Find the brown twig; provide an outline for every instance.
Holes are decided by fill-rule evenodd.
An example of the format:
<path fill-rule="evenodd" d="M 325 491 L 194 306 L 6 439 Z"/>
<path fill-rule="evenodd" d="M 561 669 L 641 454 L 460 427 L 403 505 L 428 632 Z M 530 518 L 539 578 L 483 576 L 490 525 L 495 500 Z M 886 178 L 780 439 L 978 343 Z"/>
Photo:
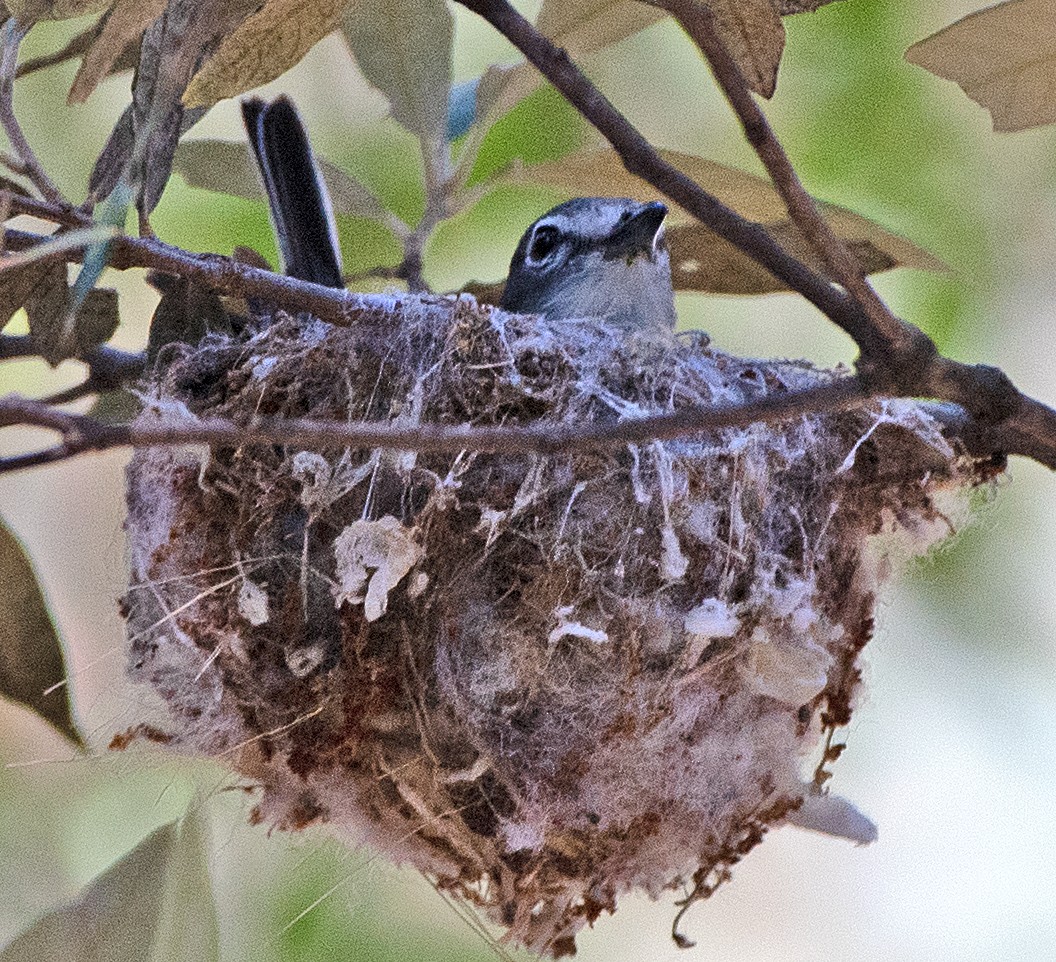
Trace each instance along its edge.
<path fill-rule="evenodd" d="M 913 342 L 918 332 L 895 317 L 870 285 L 857 262 L 821 214 L 815 201 L 803 186 L 789 159 L 752 94 L 746 79 L 725 45 L 716 27 L 715 18 L 708 6 L 695 0 L 643 0 L 649 4 L 669 12 L 702 52 L 717 82 L 741 123 L 746 138 L 767 170 L 793 221 L 828 267 L 832 277 L 848 291 L 867 315 L 883 348 L 884 356 L 903 355 L 913 348 Z M 860 345 L 864 352 L 872 340 Z"/>
<path fill-rule="evenodd" d="M 431 425 L 404 427 L 380 423 L 262 418 L 245 425 L 223 419 L 187 419 L 119 425 L 106 424 L 88 416 L 60 411 L 45 403 L 11 395 L 0 399 L 0 427 L 20 425 L 46 428 L 62 434 L 61 444 L 27 455 L 0 460 L 0 472 L 73 457 L 81 453 L 131 445 L 136 446 L 202 444 L 220 447 L 236 447 L 248 444 L 276 444 L 309 449 L 378 447 L 444 453 L 472 450 L 513 455 L 532 453 L 546 455 L 587 451 L 623 444 L 642 444 L 727 428 L 744 427 L 760 421 L 778 421 L 806 414 L 819 414 L 856 408 L 869 400 L 858 378 L 849 376 L 831 383 L 732 406 L 688 407 L 676 412 L 599 425 L 540 424 L 514 427 L 486 427 Z"/>
<path fill-rule="evenodd" d="M 190 253 L 152 238 L 119 237 L 113 239 L 108 265 L 116 269 L 144 268 L 184 277 L 215 293 L 256 300 L 295 313 L 304 311 L 336 325 L 377 326 L 386 322 L 399 323 L 400 297 L 387 302 L 387 311 L 379 311 L 376 296 L 332 289 L 249 266 L 218 255 Z M 875 378 L 862 381 L 871 396 L 883 393 L 938 398 L 960 404 L 976 422 L 969 433 L 975 449 L 984 453 L 1024 454 L 1056 470 L 1056 411 L 1019 393 L 1001 371 L 987 366 L 971 366 L 936 356 L 927 366 L 915 371 L 903 358 L 902 381 L 912 389 L 882 391 Z M 7 228 L 4 239 L 7 251 L 26 250 L 49 239 L 43 236 Z M 82 254 L 73 248 L 56 255 L 76 263 Z M 693 426 L 664 436 L 693 433 Z M 446 298 L 434 297 L 432 303 L 451 303 Z M 410 445 L 394 442 L 395 447 Z M 621 443 L 615 438 L 606 443 Z"/>
<path fill-rule="evenodd" d="M 13 102 L 13 92 L 19 48 L 26 32 L 15 18 L 11 16 L 0 31 L 0 123 L 23 169 L 23 173 L 37 188 L 45 199 L 58 206 L 65 207 L 71 206 L 47 174 L 26 138 L 16 117 Z"/>
<path fill-rule="evenodd" d="M 3 202 L 7 207 L 9 217 L 19 214 L 27 214 L 59 225 L 73 228 L 89 226 L 93 223 L 92 218 L 78 209 L 61 204 L 57 204 L 8 190 L 2 190 L 0 194 Z"/>
<path fill-rule="evenodd" d="M 293 313 L 301 312 L 310 313 L 329 323 L 344 326 L 359 322 L 367 323 L 369 317 L 377 317 L 377 299 L 368 295 L 339 290 L 295 279 L 240 263 L 222 255 L 192 253 L 165 243 L 154 237 L 117 236 L 111 241 L 107 266 L 117 270 L 143 268 L 186 278 L 217 294 L 264 301 Z M 7 228 L 4 237 L 4 250 L 21 251 L 45 242 L 48 238 L 34 233 Z M 54 255 L 73 263 L 81 262 L 84 250 L 65 250 Z"/>

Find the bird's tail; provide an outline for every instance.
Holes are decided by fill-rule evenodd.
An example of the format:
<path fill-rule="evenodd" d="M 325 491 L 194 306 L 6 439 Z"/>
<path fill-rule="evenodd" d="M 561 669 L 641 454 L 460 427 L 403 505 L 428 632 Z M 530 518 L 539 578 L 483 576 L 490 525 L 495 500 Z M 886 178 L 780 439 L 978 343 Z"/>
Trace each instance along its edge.
<path fill-rule="evenodd" d="M 336 288 L 343 288 L 341 261 L 333 213 L 329 194 L 313 155 L 307 133 L 293 103 L 284 95 L 269 103 L 259 98 L 247 98 L 241 102 L 243 118 L 252 150 L 267 193 L 270 213 L 277 239 L 285 273 L 292 277 Z"/>

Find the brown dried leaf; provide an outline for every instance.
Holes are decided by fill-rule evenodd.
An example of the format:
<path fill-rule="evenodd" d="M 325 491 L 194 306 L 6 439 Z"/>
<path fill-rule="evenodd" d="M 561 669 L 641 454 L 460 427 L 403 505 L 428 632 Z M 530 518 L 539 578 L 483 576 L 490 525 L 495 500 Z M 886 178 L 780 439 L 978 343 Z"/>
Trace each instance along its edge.
<path fill-rule="evenodd" d="M 68 686 L 64 685 L 52 690 L 56 684 L 65 681 L 66 671 L 62 647 L 32 566 L 21 544 L 4 523 L 0 520 L 0 695 L 25 705 L 49 722 L 75 744 L 84 745 L 72 717 Z"/>
<path fill-rule="evenodd" d="M 34 284 L 24 303 L 28 318 L 30 334 L 37 350 L 44 359 L 53 365 L 79 354 L 110 339 L 119 324 L 117 291 L 107 288 L 96 288 L 89 290 L 75 312 L 64 263 L 51 263 L 38 265 Z"/>
<path fill-rule="evenodd" d="M 729 295 L 755 295 L 788 290 L 787 286 L 733 245 L 702 225 L 690 223 L 673 226 L 666 234 L 671 257 L 672 281 L 676 290 Z M 825 273 L 827 268 L 800 232 L 788 220 L 777 224 L 768 225 L 768 230 L 789 252 L 819 272 Z M 865 273 L 874 273 L 898 266 L 898 261 L 867 239 L 846 239 L 847 245 Z"/>
<path fill-rule="evenodd" d="M 40 20 L 63 20 L 99 12 L 109 6 L 112 0 L 6 0 L 5 6 L 10 15 L 15 17 L 26 26 Z"/>
<path fill-rule="evenodd" d="M 396 120 L 414 134 L 432 143 L 444 140 L 451 83 L 451 51 L 453 36 L 453 21 L 445 0 L 358 0 L 350 6 L 342 21 L 342 32 L 364 76 L 387 97 Z"/>
<path fill-rule="evenodd" d="M 579 151 L 557 161 L 525 168 L 511 174 L 532 182 L 548 184 L 571 195 L 627 196 L 644 201 L 657 199 L 655 188 L 627 172 L 613 150 L 604 148 Z M 781 197 L 768 180 L 703 158 L 668 150 L 660 150 L 663 157 L 745 218 L 772 227 L 787 224 L 788 214 Z M 910 241 L 845 208 L 829 204 L 820 204 L 831 226 L 844 241 L 867 242 L 896 265 L 936 271 L 947 269 L 940 260 Z M 691 221 L 690 214 L 672 203 L 669 238 L 675 225 Z M 806 249 L 797 246 L 796 253 Z M 709 254 L 710 247 L 701 253 Z"/>
<path fill-rule="evenodd" d="M 768 99 L 775 91 L 778 70 L 785 42 L 785 30 L 771 0 L 708 0 L 707 5 L 713 15 L 717 32 L 753 91 Z M 697 5 L 704 8 L 705 4 L 697 0 Z"/>
<path fill-rule="evenodd" d="M 535 23 L 541 32 L 575 57 L 589 54 L 627 38 L 666 16 L 666 12 L 629 0 L 544 0 Z"/>
<path fill-rule="evenodd" d="M 837 0 L 776 0 L 776 9 L 782 16 L 815 11 L 821 7 Z"/>
<path fill-rule="evenodd" d="M 994 6 L 969 15 L 910 47 L 905 54 L 907 60 L 945 79 L 955 81 L 971 99 L 990 111 L 995 131 L 1011 132 L 1056 122 L 1056 85 L 1053 80 L 1056 64 L 1056 11 L 1051 0 L 1007 0 Z"/>
<path fill-rule="evenodd" d="M 216 52 L 202 67 L 190 83 L 183 97 L 184 106 L 188 108 L 208 106 L 273 80 L 298 62 L 321 39 L 335 29 L 349 0 L 267 0 L 260 9 L 247 18 L 223 40 Z"/>
<path fill-rule="evenodd" d="M 119 302 L 116 289 L 95 287 L 89 290 L 77 311 L 74 323 L 78 354 L 110 341 L 119 324 Z"/>
<path fill-rule="evenodd" d="M 18 310 L 23 307 L 33 290 L 41 280 L 47 265 L 31 263 L 6 269 L 0 272 L 0 330 L 4 327 Z"/>
<path fill-rule="evenodd" d="M 101 29 L 86 53 L 71 87 L 68 97 L 68 103 L 83 103 L 102 79 L 109 75 L 130 45 L 138 40 L 148 26 L 163 13 L 168 0 L 118 0 L 107 14 Z"/>
<path fill-rule="evenodd" d="M 50 364 L 55 365 L 77 353 L 77 346 L 74 333 L 73 320 L 69 313 L 70 297 L 66 266 L 63 262 L 50 262 L 43 265 L 38 280 L 25 303 L 30 335 L 41 356 Z"/>

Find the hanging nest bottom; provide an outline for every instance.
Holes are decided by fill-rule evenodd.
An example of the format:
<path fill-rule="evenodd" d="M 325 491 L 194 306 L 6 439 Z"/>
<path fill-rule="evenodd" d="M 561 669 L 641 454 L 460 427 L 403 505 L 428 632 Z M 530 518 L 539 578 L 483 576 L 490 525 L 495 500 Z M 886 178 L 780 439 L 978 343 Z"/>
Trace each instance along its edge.
<path fill-rule="evenodd" d="M 692 900 L 706 896 L 769 827 L 792 820 L 864 840 L 872 827 L 823 789 L 832 731 L 850 720 L 861 649 L 872 632 L 875 597 L 892 559 L 919 553 L 952 530 L 951 509 L 999 468 L 957 455 L 923 405 L 889 400 L 848 412 L 589 453 L 432 455 L 375 449 L 315 453 L 277 446 L 137 450 L 128 477 L 131 583 L 126 599 L 133 679 L 151 685 L 168 703 L 167 736 L 180 751 L 221 757 L 257 791 L 254 818 L 290 831 L 325 822 L 425 872 L 440 887 L 480 907 L 518 943 L 555 958 L 575 953 L 575 934 L 633 888 L 654 895 L 685 884 Z M 831 381 L 835 375 L 801 363 L 748 361 L 711 350 L 702 335 L 635 338 L 596 320 L 555 324 L 458 301 L 381 297 L 360 326 L 347 329 L 280 315 L 258 333 L 181 349 L 145 387 L 144 423 L 185 416 L 333 418 L 398 425 L 600 424 L 697 405 L 733 404 Z"/>

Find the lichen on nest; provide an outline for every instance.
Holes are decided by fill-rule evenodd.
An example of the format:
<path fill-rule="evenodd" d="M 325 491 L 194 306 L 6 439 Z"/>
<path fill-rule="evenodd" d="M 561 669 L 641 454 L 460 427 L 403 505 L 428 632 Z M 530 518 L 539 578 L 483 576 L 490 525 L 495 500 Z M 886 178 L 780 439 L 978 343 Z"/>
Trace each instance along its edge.
<path fill-rule="evenodd" d="M 257 792 L 254 818 L 292 831 L 322 821 L 420 868 L 440 886 L 483 908 L 517 942 L 555 958 L 575 952 L 574 934 L 633 888 L 653 894 L 685 884 L 702 897 L 767 830 L 789 820 L 860 838 L 869 825 L 824 793 L 826 737 L 849 719 L 877 591 L 888 572 L 884 544 L 897 534 L 903 553 L 921 552 L 952 529 L 943 499 L 962 494 L 993 472 L 954 451 L 924 406 L 887 400 L 852 411 L 587 453 L 439 455 L 377 449 L 312 452 L 277 446 L 137 450 L 128 473 L 131 586 L 126 597 L 133 679 L 151 684 L 169 704 L 168 734 L 180 750 L 223 757 Z M 144 387 L 146 421 L 182 416 L 335 418 L 397 424 L 606 423 L 698 404 L 731 404 L 832 380 L 834 374 L 800 363 L 747 361 L 713 350 L 702 335 L 634 337 L 594 320 L 554 323 L 458 301 L 379 297 L 375 322 L 348 329 L 279 314 L 257 332 L 178 350 Z"/>

